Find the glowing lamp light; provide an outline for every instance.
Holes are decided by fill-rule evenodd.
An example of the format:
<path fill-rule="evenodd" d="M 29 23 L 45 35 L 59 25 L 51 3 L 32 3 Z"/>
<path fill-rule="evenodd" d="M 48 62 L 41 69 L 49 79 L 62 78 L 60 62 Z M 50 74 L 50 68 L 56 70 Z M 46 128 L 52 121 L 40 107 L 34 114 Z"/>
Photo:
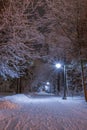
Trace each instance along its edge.
<path fill-rule="evenodd" d="M 45 90 L 49 90 L 49 87 L 45 85 Z"/>
<path fill-rule="evenodd" d="M 61 64 L 59 63 L 58 62 L 55 66 L 57 67 L 55 68 L 61 68 Z"/>
<path fill-rule="evenodd" d="M 45 84 L 49 85 L 51 83 L 48 82 Z"/>

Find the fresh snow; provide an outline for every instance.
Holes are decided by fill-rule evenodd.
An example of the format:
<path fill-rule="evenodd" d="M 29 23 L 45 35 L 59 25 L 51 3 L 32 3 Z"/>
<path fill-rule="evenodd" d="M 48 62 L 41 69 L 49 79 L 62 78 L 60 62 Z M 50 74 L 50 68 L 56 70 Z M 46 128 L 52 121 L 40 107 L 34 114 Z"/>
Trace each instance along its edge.
<path fill-rule="evenodd" d="M 87 130 L 87 104 L 84 99 L 83 97 L 68 97 L 67 100 L 63 100 L 62 97 L 58 97 L 51 94 L 39 93 L 35 93 L 31 94 L 26 94 L 28 95 L 23 94 L 19 94 L 11 96 L 7 96 L 0 98 L 0 130 Z"/>

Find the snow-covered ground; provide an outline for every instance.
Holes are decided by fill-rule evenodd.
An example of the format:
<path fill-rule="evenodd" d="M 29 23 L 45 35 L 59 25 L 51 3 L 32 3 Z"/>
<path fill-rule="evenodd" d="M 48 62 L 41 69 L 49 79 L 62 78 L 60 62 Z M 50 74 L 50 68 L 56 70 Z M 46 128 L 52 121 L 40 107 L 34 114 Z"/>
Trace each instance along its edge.
<path fill-rule="evenodd" d="M 83 97 L 74 97 L 72 98 L 68 97 L 67 100 L 62 100 L 62 98 L 57 96 L 46 94 L 45 96 L 45 93 L 41 95 L 41 92 L 40 94 L 34 93 L 36 94 L 23 95 L 25 94 L 19 94 L 11 96 L 7 96 L 0 98 L 0 130 L 87 130 L 87 104 L 84 99 Z"/>

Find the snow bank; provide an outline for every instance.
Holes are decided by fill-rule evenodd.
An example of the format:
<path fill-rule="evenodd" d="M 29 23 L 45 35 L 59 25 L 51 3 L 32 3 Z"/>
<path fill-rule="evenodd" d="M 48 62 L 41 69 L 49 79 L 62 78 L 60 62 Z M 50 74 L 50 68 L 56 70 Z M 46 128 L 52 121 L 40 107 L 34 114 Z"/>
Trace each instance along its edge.
<path fill-rule="evenodd" d="M 5 100 L 4 101 L 0 101 L 0 109 L 14 109 L 18 107 L 19 106 L 9 101 Z"/>

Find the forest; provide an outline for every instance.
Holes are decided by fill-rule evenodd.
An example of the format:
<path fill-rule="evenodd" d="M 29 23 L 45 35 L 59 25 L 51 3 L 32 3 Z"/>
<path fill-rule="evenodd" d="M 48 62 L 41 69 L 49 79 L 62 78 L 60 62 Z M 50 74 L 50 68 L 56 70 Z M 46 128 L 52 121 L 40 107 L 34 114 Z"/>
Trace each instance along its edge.
<path fill-rule="evenodd" d="M 57 62 L 61 62 L 62 64 L 66 65 L 67 71 L 67 80 L 68 86 L 71 90 L 75 89 L 77 92 L 80 85 L 80 90 L 82 90 L 82 79 L 84 78 L 85 85 L 87 81 L 86 77 L 87 73 L 86 74 L 87 68 L 87 39 L 86 35 L 87 33 L 87 17 L 86 0 L 79 0 L 81 1 L 75 0 L 33 0 L 0 0 L 0 81 L 1 91 L 8 91 L 8 87 L 13 88 L 18 84 L 22 84 L 19 81 L 21 77 L 23 84 L 24 82 L 23 91 L 25 86 L 27 92 L 35 86 L 38 86 L 39 82 L 45 82 L 48 80 L 52 82 L 52 85 L 56 86 L 57 82 L 57 71 L 55 74 L 53 65 Z M 60 88 L 63 83 L 62 70 L 59 76 Z M 53 75 L 47 78 L 50 73 Z M 84 75 L 83 72 L 81 72 L 84 71 Z"/>

